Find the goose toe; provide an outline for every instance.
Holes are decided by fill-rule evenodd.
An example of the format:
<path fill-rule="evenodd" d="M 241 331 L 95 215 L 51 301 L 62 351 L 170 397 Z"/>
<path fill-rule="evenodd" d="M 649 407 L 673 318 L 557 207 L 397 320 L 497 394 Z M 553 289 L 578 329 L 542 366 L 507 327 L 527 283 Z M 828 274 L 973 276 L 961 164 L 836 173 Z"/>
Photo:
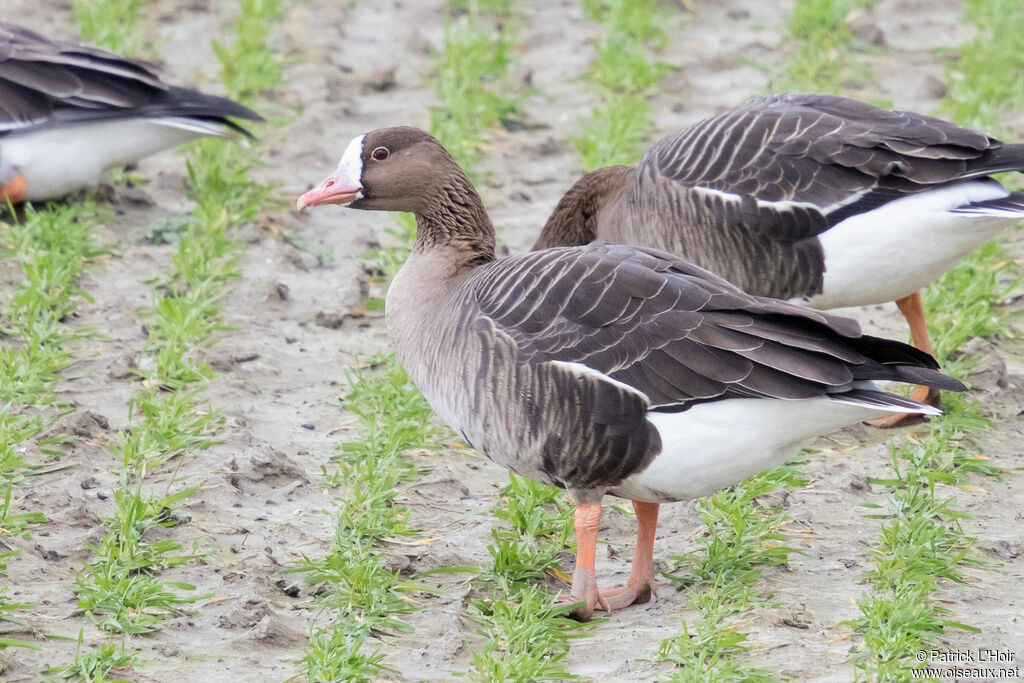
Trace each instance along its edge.
<path fill-rule="evenodd" d="M 572 619 L 583 622 L 588 621 L 593 618 L 594 611 L 600 608 L 608 613 L 614 609 L 610 606 L 607 600 L 597 586 L 595 571 L 587 568 L 577 567 L 573 575 L 572 587 L 568 596 L 559 596 L 556 601 L 562 604 L 578 604 L 568 615 Z"/>
<path fill-rule="evenodd" d="M 622 609 L 634 604 L 641 604 L 649 602 L 652 596 L 656 597 L 656 591 L 653 581 L 648 581 L 636 584 L 630 583 L 624 586 L 599 589 L 599 593 L 607 605 L 608 612 Z"/>

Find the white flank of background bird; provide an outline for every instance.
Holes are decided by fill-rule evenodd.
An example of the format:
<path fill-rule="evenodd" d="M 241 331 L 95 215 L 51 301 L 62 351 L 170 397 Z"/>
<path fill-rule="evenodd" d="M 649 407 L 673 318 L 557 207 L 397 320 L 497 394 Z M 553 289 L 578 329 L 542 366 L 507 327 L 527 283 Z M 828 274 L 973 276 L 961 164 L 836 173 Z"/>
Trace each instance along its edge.
<path fill-rule="evenodd" d="M 49 39 L 12 23 L 0 22 L 0 201 L 48 200 L 98 183 L 106 169 L 133 164 L 141 158 L 200 137 L 252 136 L 228 117 L 260 121 L 261 117 L 247 108 L 227 99 L 169 85 L 161 80 L 151 64 L 121 57 L 103 50 Z"/>

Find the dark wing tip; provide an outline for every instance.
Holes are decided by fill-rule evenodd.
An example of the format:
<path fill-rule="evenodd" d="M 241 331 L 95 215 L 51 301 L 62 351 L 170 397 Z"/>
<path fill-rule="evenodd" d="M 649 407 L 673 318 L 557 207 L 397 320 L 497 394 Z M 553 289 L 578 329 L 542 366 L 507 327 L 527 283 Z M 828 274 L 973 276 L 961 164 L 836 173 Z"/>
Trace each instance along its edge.
<path fill-rule="evenodd" d="M 173 86 L 167 91 L 167 102 L 187 108 L 194 108 L 203 115 L 208 116 L 233 117 L 258 122 L 266 121 L 262 116 L 245 106 L 229 98 L 207 94 L 195 90 Z"/>

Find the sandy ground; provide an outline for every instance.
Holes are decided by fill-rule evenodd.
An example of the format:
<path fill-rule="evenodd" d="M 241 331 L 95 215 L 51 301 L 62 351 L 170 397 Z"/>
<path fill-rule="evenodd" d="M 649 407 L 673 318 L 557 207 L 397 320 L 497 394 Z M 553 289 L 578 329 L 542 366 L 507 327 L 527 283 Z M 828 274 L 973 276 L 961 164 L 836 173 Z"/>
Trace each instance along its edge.
<path fill-rule="evenodd" d="M 358 256 L 392 224 L 383 214 L 325 210 L 303 217 L 283 210 L 246 229 L 245 274 L 224 306 L 225 321 L 237 327 L 204 353 L 221 375 L 208 389 L 209 400 L 226 417 L 216 446 L 147 478 L 154 493 L 191 484 L 202 488 L 183 505 L 191 522 L 162 532 L 187 544 L 196 538 L 208 561 L 161 574 L 217 596 L 192 614 L 167 621 L 158 633 L 130 640 L 143 662 L 133 676 L 141 681 L 281 681 L 294 674 L 316 608 L 308 588 L 286 593 L 288 568 L 300 553 L 319 554 L 328 535 L 330 492 L 318 484 L 321 465 L 353 432 L 354 418 L 339 409 L 347 369 L 385 344 L 381 318 L 354 316 L 367 292 L 367 278 Z M 169 250 L 140 241 L 152 224 L 185 211 L 182 155 L 170 153 L 145 161 L 138 171 L 151 181 L 142 191 L 117 190 L 113 202 L 119 216 L 101 236 L 121 251 L 93 266 L 83 284 L 95 302 L 81 302 L 71 326 L 98 326 L 107 338 L 82 342 L 59 395 L 77 408 L 46 431 L 72 437 L 56 471 L 31 477 L 17 506 L 45 512 L 50 521 L 35 527 L 30 539 L 3 538 L 2 545 L 22 551 L 8 569 L 13 600 L 35 604 L 25 629 L 6 629 L 21 637 L 64 636 L 102 643 L 103 636 L 76 611 L 73 581 L 102 532 L 99 519 L 110 514 L 117 462 L 106 446 L 127 424 L 127 399 L 140 389 L 127 372 L 145 340 L 137 311 L 151 300 L 145 280 L 169 264 Z M 434 94 L 422 84 L 442 38 L 441 3 L 387 1 L 292 3 L 274 36 L 277 46 L 295 57 L 272 100 L 298 114 L 260 141 L 267 164 L 257 172 L 289 201 L 331 169 L 351 136 L 393 123 L 426 126 Z M 860 502 L 884 502 L 885 494 L 864 479 L 888 473 L 887 434 L 857 426 L 820 441 L 804 469 L 810 484 L 772 499 L 788 508 L 791 544 L 805 552 L 786 567 L 767 571 L 759 588 L 781 606 L 744 613 L 737 626 L 750 634 L 751 660 L 793 680 L 851 680 L 848 652 L 858 641 L 837 623 L 854 617 L 868 555 L 879 522 L 863 516 Z M 574 2 L 523 2 L 510 85 L 530 83 L 536 92 L 524 102 L 525 129 L 493 132 L 482 192 L 502 239 L 514 253 L 527 248 L 552 206 L 581 170 L 567 139 L 577 132 L 594 98 L 579 77 L 593 54 L 586 41 L 593 31 Z M 667 131 L 771 89 L 771 76 L 786 55 L 779 41 L 788 3 L 697 0 L 694 14 L 674 8 L 664 60 L 676 67 L 653 100 L 659 131 Z M 965 526 L 991 564 L 942 596 L 953 618 L 983 628 L 982 634 L 951 631 L 942 638 L 950 650 L 993 648 L 1024 654 L 1024 613 L 1020 589 L 1024 576 L 1024 493 L 1020 477 L 1011 473 L 1004 482 L 978 481 L 981 491 L 948 490 L 973 517 Z M 471 453 L 452 449 L 413 456 L 423 475 L 401 497 L 415 526 L 437 541 L 426 546 L 388 548 L 392 565 L 413 572 L 447 565 L 486 564 L 492 506 L 505 471 Z M 943 67 L 935 52 L 971 35 L 958 21 L 959 3 L 882 0 L 872 20 L 886 46 L 869 60 L 875 78 L 850 92 L 924 112 L 934 111 L 943 91 Z M 684 595 L 665 588 L 657 601 L 615 614 L 572 648 L 569 669 L 597 680 L 651 680 L 667 669 L 653 661 L 657 645 L 693 616 Z M 472 589 L 459 575 L 441 575 L 442 595 L 422 597 L 424 609 L 407 618 L 416 631 L 381 638 L 395 680 L 446 679 L 466 669 L 477 636 L 463 609 Z M 147 8 L 146 34 L 158 47 L 169 79 L 214 90 L 212 53 L 204 47 L 230 16 L 230 3 L 207 0 L 160 1 Z M 984 357 L 976 394 L 995 423 L 980 450 L 1008 469 L 1024 466 L 1024 381 L 1019 348 L 980 344 Z M 74 643 L 40 640 L 43 650 L 0 652 L 4 681 L 34 681 L 43 667 L 72 661 Z M 655 549 L 657 561 L 693 550 L 700 527 L 690 503 L 665 508 Z M 609 583 L 624 581 L 634 528 L 631 520 L 609 511 L 602 535 L 610 543 L 597 568 Z M 67 0 L 4 0 L 22 24 L 74 38 Z M 892 305 L 852 311 L 870 330 L 900 337 L 906 333 Z M 299 233 L 312 249 L 333 255 L 323 266 L 278 238 L 281 230 Z M 33 444 L 25 444 L 30 461 L 46 462 Z M 1009 235 L 1014 255 L 1024 257 L 1024 245 Z"/>

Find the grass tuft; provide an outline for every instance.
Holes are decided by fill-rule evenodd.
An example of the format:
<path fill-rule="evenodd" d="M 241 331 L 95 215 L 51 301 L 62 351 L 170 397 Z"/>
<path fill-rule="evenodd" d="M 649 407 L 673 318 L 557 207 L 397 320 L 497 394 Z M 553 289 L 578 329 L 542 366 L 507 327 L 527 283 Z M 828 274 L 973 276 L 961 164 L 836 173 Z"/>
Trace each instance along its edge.
<path fill-rule="evenodd" d="M 325 474 L 325 482 L 342 490 L 330 512 L 335 532 L 327 554 L 317 559 L 303 555 L 300 563 L 286 572 L 304 574 L 304 581 L 319 586 L 316 599 L 321 611 L 320 623 L 312 627 L 310 640 L 299 663 L 300 674 L 317 681 L 371 680 L 386 670 L 381 653 L 368 647 L 372 635 L 410 629 L 398 616 L 416 610 L 407 594 L 429 590 L 417 581 L 407 579 L 384 566 L 385 554 L 379 544 L 385 539 L 413 534 L 406 522 L 407 510 L 395 502 L 402 485 L 415 477 L 414 469 L 401 455 L 412 448 L 436 448 L 440 433 L 431 425 L 432 411 L 391 353 L 374 359 L 375 372 L 355 372 L 350 378 L 351 389 L 343 405 L 359 417 L 360 428 L 356 439 L 341 445 L 332 461 L 337 468 Z"/>
<path fill-rule="evenodd" d="M 90 650 L 83 650 L 83 637 L 80 631 L 73 663 L 63 667 L 50 667 L 43 672 L 49 675 L 47 681 L 75 680 L 85 683 L 130 683 L 130 679 L 108 677 L 114 670 L 125 670 L 135 666 L 138 662 L 138 654 L 127 651 L 124 640 L 119 644 L 107 643 Z"/>
<path fill-rule="evenodd" d="M 79 26 L 82 37 L 86 42 L 103 47 L 119 55 L 130 57 L 138 55 L 144 43 L 140 34 L 141 22 L 141 9 L 150 0 L 73 0 L 72 4 L 74 19 Z"/>
<path fill-rule="evenodd" d="M 284 61 L 281 55 L 268 48 L 271 32 L 284 10 L 284 0 L 237 0 L 241 14 L 229 30 L 233 38 L 229 45 L 214 40 L 213 48 L 221 64 L 221 79 L 230 94 L 244 104 L 251 105 L 258 101 L 262 94 L 283 82 L 282 69 Z"/>
<path fill-rule="evenodd" d="M 850 11 L 859 7 L 870 7 L 878 0 L 797 0 L 786 24 L 787 37 L 799 45 L 787 60 L 780 75 L 772 83 L 774 91 L 839 93 L 849 81 L 868 77 L 866 69 L 856 58 L 855 50 L 863 51 L 867 48 L 852 35 L 844 19 Z"/>
<path fill-rule="evenodd" d="M 492 559 L 492 566 L 482 571 L 478 577 L 487 591 L 487 598 L 472 600 L 469 613 L 482 625 L 480 631 L 488 640 L 482 649 L 473 653 L 469 678 L 475 681 L 533 680 L 560 680 L 574 678 L 560 663 L 568 652 L 570 639 L 580 637 L 590 625 L 581 625 L 567 617 L 573 605 L 556 603 L 555 596 L 537 582 L 550 576 L 565 579 L 558 568 L 558 556 L 569 547 L 568 540 L 573 530 L 572 507 L 568 504 L 562 491 L 510 473 L 509 483 L 501 490 L 504 504 L 493 509 L 491 513 L 508 525 L 492 528 L 493 543 L 487 547 Z"/>
<path fill-rule="evenodd" d="M 781 489 L 804 485 L 797 466 L 785 466 L 757 474 L 734 487 L 719 492 L 697 503 L 698 516 L 709 528 L 698 540 L 699 552 L 672 558 L 686 573 L 667 575 L 675 586 L 688 591 L 690 604 L 701 616 L 691 625 L 684 621 L 681 634 L 665 639 L 659 649 L 659 658 L 679 664 L 669 681 L 773 681 L 779 677 L 764 667 L 753 667 L 738 661 L 736 657 L 747 651 L 746 636 L 726 621 L 729 617 L 756 606 L 764 606 L 766 601 L 755 593 L 753 586 L 761 577 L 763 568 L 785 564 L 790 554 L 798 551 L 783 545 L 786 538 L 779 530 L 787 518 L 784 513 L 754 507 L 756 497 Z"/>
<path fill-rule="evenodd" d="M 963 486 L 973 474 L 999 478 L 1003 471 L 998 463 L 978 456 L 975 442 L 990 423 L 977 402 L 968 395 L 946 394 L 943 398 L 944 415 L 930 420 L 928 434 L 891 446 L 893 476 L 872 481 L 887 488 L 890 496 L 884 505 L 865 505 L 873 516 L 884 520 L 872 549 L 873 567 L 864 575 L 870 589 L 858 602 L 859 617 L 844 624 L 863 634 L 864 646 L 852 659 L 859 672 L 878 680 L 906 680 L 924 665 L 914 657 L 921 650 L 948 645 L 949 629 L 977 631 L 975 627 L 955 620 L 947 602 L 939 598 L 943 590 L 968 578 L 965 570 L 984 564 L 972 552 L 974 541 L 960 526 L 969 516 L 957 507 L 957 499 L 939 494 L 937 486 Z M 986 244 L 930 286 L 924 300 L 936 355 L 946 373 L 965 380 L 978 359 L 958 351 L 970 338 L 1010 336 L 1009 315 L 1000 304 L 1020 285 L 1019 269 L 1001 246 Z M 977 26 L 979 37 L 959 48 L 960 60 L 949 65 L 950 89 L 944 109 L 962 124 L 989 128 L 998 127 L 1003 110 L 1024 106 L 1024 101 L 1011 81 L 1001 82 L 1020 60 L 1021 37 L 1011 30 L 1013 16 L 1022 14 L 1019 5 L 998 0 L 969 0 L 965 5 L 965 17 Z"/>
<path fill-rule="evenodd" d="M 587 627 L 566 618 L 573 606 L 569 604 L 555 604 L 546 588 L 533 584 L 508 586 L 501 591 L 503 598 L 478 599 L 471 601 L 468 614 L 482 625 L 479 633 L 488 639 L 483 648 L 472 653 L 470 681 L 558 681 L 578 678 L 566 670 L 560 662 L 569 653 L 569 639 L 583 636 Z"/>
<path fill-rule="evenodd" d="M 189 553 L 175 554 L 183 548 L 177 540 L 165 539 L 148 542 L 143 539 L 145 532 L 152 527 L 171 527 L 181 523 L 175 511 L 176 504 L 194 493 L 197 489 L 187 489 L 161 499 L 146 498 L 137 487 L 133 492 L 122 488 L 114 492 L 116 507 L 115 514 L 105 522 L 108 532 L 97 547 L 89 546 L 95 556 L 76 580 L 78 607 L 95 620 L 98 626 L 106 631 L 136 635 L 153 631 L 163 619 L 182 613 L 179 605 L 190 604 L 213 595 L 179 595 L 170 589 L 194 591 L 196 586 L 179 582 L 161 582 L 153 575 L 161 570 L 182 565 L 200 558 L 196 547 Z"/>
<path fill-rule="evenodd" d="M 439 104 L 430 108 L 430 130 L 472 178 L 475 172 L 475 167 L 483 158 L 481 148 L 484 143 L 483 129 L 504 122 L 515 114 L 518 106 L 518 99 L 505 97 L 494 92 L 494 86 L 501 84 L 509 63 L 508 53 L 513 37 L 505 30 L 497 28 L 490 30 L 482 29 L 480 21 L 468 21 L 446 27 L 444 47 L 435 60 L 437 71 L 434 86 Z"/>
<path fill-rule="evenodd" d="M 636 163 L 642 154 L 644 140 L 653 128 L 647 97 L 669 69 L 668 65 L 652 60 L 652 51 L 662 46 L 666 36 L 661 26 L 663 18 L 657 3 L 652 0 L 584 0 L 583 5 L 586 18 L 602 23 L 606 35 L 594 44 L 597 54 L 590 66 L 587 76 L 599 93 L 600 100 L 580 135 L 572 140 L 586 171 L 610 165 Z"/>

